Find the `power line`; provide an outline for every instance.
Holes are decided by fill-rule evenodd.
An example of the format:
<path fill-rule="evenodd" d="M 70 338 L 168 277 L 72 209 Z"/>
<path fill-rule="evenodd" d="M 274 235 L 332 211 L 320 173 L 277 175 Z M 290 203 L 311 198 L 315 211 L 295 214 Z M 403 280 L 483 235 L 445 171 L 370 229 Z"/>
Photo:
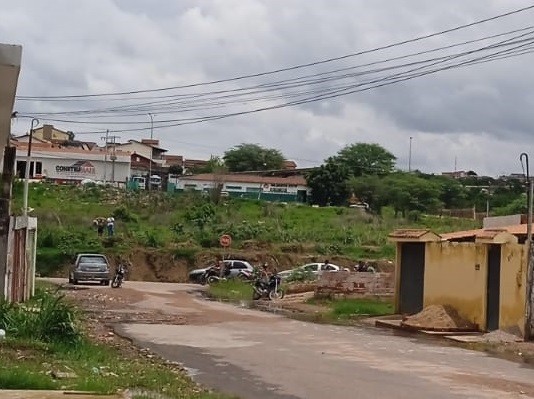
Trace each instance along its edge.
<path fill-rule="evenodd" d="M 230 82 L 280 73 L 342 60 L 392 48 L 442 35 L 464 29 L 488 22 L 523 12 L 534 8 L 534 5 L 532 5 L 494 16 L 440 31 L 410 39 L 401 41 L 386 45 L 345 55 L 293 66 L 265 72 L 243 75 L 231 78 L 215 80 L 206 82 L 152 89 L 124 91 L 122 92 L 91 94 L 66 95 L 62 96 L 20 96 L 16 99 L 36 100 L 86 98 L 131 95 L 145 93 L 158 92 L 216 84 Z"/>

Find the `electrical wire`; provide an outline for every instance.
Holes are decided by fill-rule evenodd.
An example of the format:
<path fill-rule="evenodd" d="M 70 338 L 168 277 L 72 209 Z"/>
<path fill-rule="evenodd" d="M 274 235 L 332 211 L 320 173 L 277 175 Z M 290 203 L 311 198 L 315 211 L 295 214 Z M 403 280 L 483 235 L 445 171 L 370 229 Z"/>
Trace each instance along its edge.
<path fill-rule="evenodd" d="M 67 95 L 61 96 L 18 96 L 17 99 L 34 100 L 61 99 L 104 97 L 119 96 L 158 92 L 224 83 L 270 75 L 329 63 L 355 57 L 388 49 L 450 33 L 506 17 L 533 9 L 534 5 L 531 5 L 494 16 L 429 34 L 409 39 L 370 49 L 348 54 L 342 56 L 329 58 L 322 60 L 269 71 L 251 74 L 243 75 L 235 77 L 185 85 L 176 86 L 152 89 L 125 91 L 121 92 L 90 94 Z"/>

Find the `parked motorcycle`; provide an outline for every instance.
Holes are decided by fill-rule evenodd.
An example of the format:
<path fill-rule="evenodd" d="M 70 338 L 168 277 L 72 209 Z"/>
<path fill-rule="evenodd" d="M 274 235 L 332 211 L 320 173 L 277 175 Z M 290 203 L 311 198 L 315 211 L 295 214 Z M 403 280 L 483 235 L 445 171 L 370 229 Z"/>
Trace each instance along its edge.
<path fill-rule="evenodd" d="M 226 280 L 226 277 L 221 277 L 220 267 L 216 266 L 212 266 L 207 269 L 206 270 L 203 275 L 200 279 L 200 283 L 203 285 L 208 284 L 213 284 L 223 280 Z"/>
<path fill-rule="evenodd" d="M 112 280 L 111 285 L 112 288 L 120 288 L 124 280 L 126 272 L 126 268 L 121 262 L 117 267 L 115 273 L 115 274 Z"/>
<path fill-rule="evenodd" d="M 366 262 L 359 262 L 353 268 L 355 272 L 362 272 L 375 273 L 376 271 L 374 267 L 370 265 Z"/>
<path fill-rule="evenodd" d="M 272 275 L 267 282 L 258 278 L 253 285 L 253 300 L 257 300 L 263 298 L 268 298 L 271 300 L 282 299 L 284 296 L 284 291 L 281 287 L 281 278 L 277 275 Z"/>

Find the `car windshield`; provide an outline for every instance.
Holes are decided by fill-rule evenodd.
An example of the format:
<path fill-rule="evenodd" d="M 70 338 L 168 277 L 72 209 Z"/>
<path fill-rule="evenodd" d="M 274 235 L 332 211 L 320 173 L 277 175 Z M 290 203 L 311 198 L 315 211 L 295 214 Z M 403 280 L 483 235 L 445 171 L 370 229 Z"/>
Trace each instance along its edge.
<path fill-rule="evenodd" d="M 97 264 L 106 263 L 106 259 L 102 256 L 96 255 L 91 255 L 87 256 L 81 256 L 79 259 L 79 263 L 95 263 Z"/>

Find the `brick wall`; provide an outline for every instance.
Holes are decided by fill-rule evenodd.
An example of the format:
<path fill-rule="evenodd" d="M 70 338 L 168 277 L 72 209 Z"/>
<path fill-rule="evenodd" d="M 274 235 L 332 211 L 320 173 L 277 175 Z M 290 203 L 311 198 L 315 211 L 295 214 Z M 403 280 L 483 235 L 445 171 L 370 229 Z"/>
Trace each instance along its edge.
<path fill-rule="evenodd" d="M 392 296 L 394 293 L 394 288 L 395 282 L 393 273 L 362 273 L 354 272 L 340 271 L 338 272 L 324 272 L 320 277 L 317 284 L 316 294 L 319 296 L 332 296 L 341 295 L 349 297 L 384 296 Z"/>

